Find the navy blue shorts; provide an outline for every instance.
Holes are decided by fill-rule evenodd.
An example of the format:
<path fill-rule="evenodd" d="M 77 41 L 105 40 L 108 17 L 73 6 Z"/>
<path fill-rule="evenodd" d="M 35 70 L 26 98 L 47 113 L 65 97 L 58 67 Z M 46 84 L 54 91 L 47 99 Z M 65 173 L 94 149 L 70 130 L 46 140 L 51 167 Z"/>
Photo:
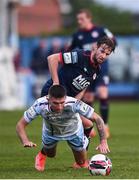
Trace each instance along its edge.
<path fill-rule="evenodd" d="M 53 83 L 51 79 L 47 81 L 44 85 L 41 92 L 41 97 L 48 95 L 49 88 L 51 87 Z"/>

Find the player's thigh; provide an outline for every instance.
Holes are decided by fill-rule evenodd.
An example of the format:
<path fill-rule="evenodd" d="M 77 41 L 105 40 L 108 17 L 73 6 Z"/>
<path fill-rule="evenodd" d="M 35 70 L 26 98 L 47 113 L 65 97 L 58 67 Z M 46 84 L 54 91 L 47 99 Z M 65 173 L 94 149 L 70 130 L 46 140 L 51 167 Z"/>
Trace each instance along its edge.
<path fill-rule="evenodd" d="M 95 81 L 94 83 L 89 86 L 86 90 L 82 99 L 83 101 L 89 103 L 87 102 L 92 102 L 90 103 L 94 102 L 95 97 L 96 83 Z"/>
<path fill-rule="evenodd" d="M 83 116 L 80 116 L 82 121 L 83 125 L 84 128 L 88 128 L 92 126 L 93 126 L 93 122 Z"/>
<path fill-rule="evenodd" d="M 84 132 L 83 129 L 77 133 L 74 137 L 75 138 L 73 138 L 69 140 L 67 140 L 68 143 L 72 150 L 79 151 L 87 150 L 86 149 L 86 148 L 88 145 L 89 141 L 85 135 L 84 136 Z"/>
<path fill-rule="evenodd" d="M 87 102 L 93 102 L 95 98 L 95 93 L 92 91 L 86 91 L 83 96 L 82 101 L 89 103 Z"/>
<path fill-rule="evenodd" d="M 47 81 L 42 88 L 41 93 L 41 97 L 48 95 L 49 88 L 50 88 L 52 84 L 52 80 L 51 79 Z"/>
<path fill-rule="evenodd" d="M 48 157 L 54 157 L 56 154 L 56 149 L 58 141 L 54 139 L 53 139 L 46 135 L 47 136 L 42 136 L 42 141 L 43 149 L 46 153 Z"/>
<path fill-rule="evenodd" d="M 97 90 L 97 94 L 100 99 L 104 99 L 108 98 L 109 93 L 108 90 L 108 86 L 102 85 L 100 86 L 98 86 Z"/>

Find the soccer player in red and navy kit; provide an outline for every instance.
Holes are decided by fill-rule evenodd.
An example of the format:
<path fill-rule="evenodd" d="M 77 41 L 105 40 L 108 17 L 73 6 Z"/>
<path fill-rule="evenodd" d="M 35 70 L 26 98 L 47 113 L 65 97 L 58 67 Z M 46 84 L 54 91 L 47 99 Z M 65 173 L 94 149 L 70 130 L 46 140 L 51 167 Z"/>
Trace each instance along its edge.
<path fill-rule="evenodd" d="M 48 91 L 51 86 L 55 84 L 59 84 L 63 85 L 66 89 L 67 91 L 67 95 L 70 96 L 80 99 L 82 99 L 85 92 L 87 88 L 88 87 L 94 82 L 96 78 L 98 78 L 100 71 L 100 66 L 113 51 L 114 51 L 115 47 L 115 43 L 111 39 L 107 37 L 103 37 L 98 41 L 96 45 L 93 49 L 92 51 L 78 50 L 74 50 L 70 52 L 63 53 L 59 53 L 48 56 L 48 62 L 50 73 L 52 77 L 52 79 L 48 80 L 42 89 L 41 96 L 44 96 L 48 94 Z M 86 122 L 84 125 L 85 120 L 82 118 L 84 126 L 85 128 L 86 126 Z M 61 67 L 59 70 L 59 63 L 63 65 Z M 85 132 L 86 136 L 89 136 L 86 134 Z"/>
<path fill-rule="evenodd" d="M 115 42 L 116 42 L 114 37 L 113 35 L 107 28 L 98 26 L 93 23 L 92 20 L 92 13 L 87 9 L 81 9 L 77 14 L 77 20 L 79 27 L 78 31 L 74 33 L 72 37 L 72 41 L 70 47 L 70 49 L 74 49 L 77 48 L 86 50 L 90 50 L 93 48 L 93 44 L 97 42 L 98 40 L 104 36 L 106 36 L 113 40 Z M 105 124 L 105 128 L 107 137 L 107 139 L 110 135 L 108 123 L 109 104 L 108 101 L 108 86 L 109 82 L 108 67 L 108 61 L 106 61 L 102 64 L 101 69 L 101 70 L 99 78 L 96 81 L 94 86 L 94 82 L 87 90 L 82 100 L 91 106 L 94 100 L 94 94 L 95 90 L 97 90 L 97 94 L 100 102 L 100 112 Z M 91 128 L 88 128 L 89 129 L 85 131 L 91 132 Z"/>

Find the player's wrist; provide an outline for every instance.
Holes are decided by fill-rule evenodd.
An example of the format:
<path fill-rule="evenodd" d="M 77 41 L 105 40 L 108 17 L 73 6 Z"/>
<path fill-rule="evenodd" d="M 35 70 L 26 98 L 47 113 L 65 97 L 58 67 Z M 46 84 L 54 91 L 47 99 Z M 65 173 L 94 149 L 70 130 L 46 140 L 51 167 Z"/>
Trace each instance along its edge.
<path fill-rule="evenodd" d="M 31 142 L 27 139 L 23 139 L 25 140 L 22 140 L 22 143 L 23 145 L 28 143 Z"/>
<path fill-rule="evenodd" d="M 103 143 L 107 144 L 107 139 L 103 139 L 100 141 L 102 145 L 103 144 L 105 144 Z"/>
<path fill-rule="evenodd" d="M 53 85 L 59 85 L 59 81 L 53 81 Z"/>

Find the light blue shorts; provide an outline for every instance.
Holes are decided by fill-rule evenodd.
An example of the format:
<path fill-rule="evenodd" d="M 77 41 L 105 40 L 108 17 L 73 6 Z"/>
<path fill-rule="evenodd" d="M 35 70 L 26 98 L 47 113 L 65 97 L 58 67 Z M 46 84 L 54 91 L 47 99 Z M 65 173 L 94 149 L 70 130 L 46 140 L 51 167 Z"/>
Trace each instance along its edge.
<path fill-rule="evenodd" d="M 42 137 L 42 141 L 43 147 L 47 148 L 45 149 L 50 149 L 55 147 L 59 141 L 63 141 L 63 140 L 67 141 L 67 142 L 71 148 L 77 151 L 81 151 L 85 149 L 86 149 L 86 148 L 88 144 L 88 140 L 86 136 L 84 134 L 83 130 L 80 130 L 79 132 L 74 135 L 63 138 L 64 137 L 57 137 L 51 136 L 45 133 L 45 134 L 43 133 Z"/>

